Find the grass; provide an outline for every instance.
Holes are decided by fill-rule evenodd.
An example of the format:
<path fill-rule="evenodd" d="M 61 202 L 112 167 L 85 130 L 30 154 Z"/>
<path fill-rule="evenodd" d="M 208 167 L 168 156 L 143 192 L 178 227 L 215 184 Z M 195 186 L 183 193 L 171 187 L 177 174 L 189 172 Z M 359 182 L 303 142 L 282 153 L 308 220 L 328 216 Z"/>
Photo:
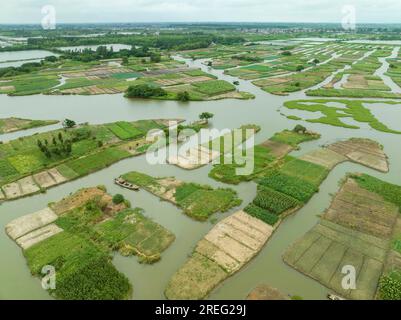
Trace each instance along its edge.
<path fill-rule="evenodd" d="M 310 231 L 287 250 L 284 255 L 284 261 L 293 267 L 318 281 L 327 287 L 333 289 L 342 296 L 354 299 L 373 299 L 375 294 L 377 284 L 385 258 L 385 249 L 377 246 L 375 238 L 329 222 L 324 222 L 324 224 L 319 224 Z M 343 265 L 353 265 L 358 271 L 357 286 L 357 290 L 346 290 L 341 287 L 341 280 L 344 276 L 341 271 Z"/>
<path fill-rule="evenodd" d="M 378 101 L 350 100 L 317 99 L 315 100 L 298 100 L 285 102 L 284 106 L 289 109 L 294 109 L 312 112 L 320 112 L 324 115 L 317 119 L 304 119 L 309 122 L 319 123 L 352 129 L 359 129 L 359 127 L 355 125 L 349 125 L 340 120 L 343 118 L 351 118 L 357 122 L 366 123 L 372 128 L 378 131 L 389 133 L 400 134 L 401 131 L 394 130 L 389 128 L 374 117 L 370 110 L 364 106 L 364 104 L 373 103 L 379 103 Z M 344 108 L 329 106 L 326 104 L 331 103 L 340 103 L 344 105 Z M 381 104 L 393 105 L 399 103 L 391 101 L 387 102 L 380 101 Z"/>
<path fill-rule="evenodd" d="M 107 125 L 107 128 L 111 131 L 119 138 L 123 140 L 127 140 L 140 137 L 141 136 L 143 136 L 143 133 L 128 122 L 127 122 L 122 121 Z"/>
<path fill-rule="evenodd" d="M 210 188 L 203 187 L 198 190 L 191 193 L 186 197 L 177 202 L 179 206 L 183 208 L 185 213 L 189 216 L 201 221 L 205 221 L 213 214 L 219 212 L 225 212 L 232 208 L 240 205 L 242 201 L 238 199 L 237 194 L 234 190 L 230 189 L 224 189 L 220 188 L 215 190 Z M 181 188 L 186 188 L 185 184 Z"/>
<path fill-rule="evenodd" d="M 262 144 L 254 146 L 253 151 L 253 169 L 251 173 L 247 175 L 238 175 L 236 170 L 245 166 L 234 163 L 232 164 L 225 164 L 223 159 L 222 163 L 214 165 L 212 169 L 209 173 L 209 177 L 222 182 L 230 184 L 238 184 L 244 181 L 250 181 L 268 172 L 277 165 L 279 160 L 286 155 L 286 151 L 278 157 L 273 156 L 271 149 L 263 143 Z M 285 129 L 284 131 L 277 133 L 270 139 L 266 142 L 272 141 L 286 144 L 297 148 L 300 143 L 316 139 L 320 137 L 318 134 L 299 133 Z M 251 155 L 251 150 L 247 150 L 247 154 Z M 287 150 L 287 152 L 291 151 L 291 148 Z M 310 167 L 313 167 L 312 163 Z M 236 157 L 234 157 L 235 162 Z"/>
<path fill-rule="evenodd" d="M 315 135 L 299 133 L 292 131 L 288 130 L 284 130 L 284 131 L 277 133 L 271 138 L 269 138 L 273 141 L 284 143 L 292 146 L 296 147 L 301 143 L 309 141 L 314 140 L 320 137 L 320 135 Z"/>
<path fill-rule="evenodd" d="M 200 82 L 193 84 L 199 91 L 208 95 L 216 95 L 226 93 L 235 90 L 235 86 L 225 81 L 221 80 L 214 80 L 210 81 Z"/>
<path fill-rule="evenodd" d="M 323 180 L 328 176 L 329 170 L 322 166 L 306 161 L 299 159 L 293 158 L 292 160 L 288 161 L 280 168 L 280 172 L 287 175 L 300 179 L 316 187 L 320 185 Z"/>
<path fill-rule="evenodd" d="M 117 214 L 114 219 L 98 224 L 95 228 L 99 240 L 105 242 L 109 247 L 119 251 L 124 255 L 137 255 L 142 262 L 154 262 L 159 260 L 162 252 L 168 248 L 175 238 L 173 234 L 158 224 L 147 218 L 143 214 L 142 209 L 128 209 Z"/>
<path fill-rule="evenodd" d="M 14 166 L 12 166 L 10 162 L 6 159 L 1 159 L 0 162 L 0 179 L 6 178 L 12 176 L 18 175 L 18 171 L 16 170 Z"/>

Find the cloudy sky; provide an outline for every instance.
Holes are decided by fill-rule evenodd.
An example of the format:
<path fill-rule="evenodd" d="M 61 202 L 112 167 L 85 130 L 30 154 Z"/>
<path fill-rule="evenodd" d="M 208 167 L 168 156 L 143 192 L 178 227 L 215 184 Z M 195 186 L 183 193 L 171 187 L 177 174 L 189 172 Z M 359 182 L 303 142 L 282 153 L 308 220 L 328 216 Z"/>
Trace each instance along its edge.
<path fill-rule="evenodd" d="M 56 10 L 57 23 L 92 22 L 167 22 L 208 21 L 290 22 L 341 22 L 343 5 L 355 5 L 357 22 L 384 22 L 389 23 L 400 22 L 401 6 L 401 0 L 1 0 L 0 11 L 0 23 L 40 23 L 43 16 L 40 9 L 46 5 L 53 5 Z"/>

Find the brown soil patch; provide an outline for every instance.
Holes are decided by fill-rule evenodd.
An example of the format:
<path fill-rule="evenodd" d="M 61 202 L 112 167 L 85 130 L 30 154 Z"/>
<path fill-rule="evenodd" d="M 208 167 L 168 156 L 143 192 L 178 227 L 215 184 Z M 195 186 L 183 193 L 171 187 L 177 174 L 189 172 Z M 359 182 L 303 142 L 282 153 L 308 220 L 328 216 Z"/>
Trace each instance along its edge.
<path fill-rule="evenodd" d="M 333 168 L 337 165 L 342 162 L 347 161 L 346 157 L 329 149 L 325 148 L 321 148 L 310 152 L 300 157 L 300 159 L 306 161 L 319 165 L 323 166 L 331 170 Z"/>
<path fill-rule="evenodd" d="M 50 205 L 51 209 L 58 215 L 60 215 L 75 208 L 79 207 L 83 205 L 90 200 L 97 197 L 101 198 L 105 195 L 104 191 L 97 188 L 85 188 L 87 189 L 82 189 L 70 196 L 69 196 L 58 202 Z"/>
<path fill-rule="evenodd" d="M 166 296 L 170 299 L 199 299 L 203 298 L 216 286 L 222 281 L 242 267 L 254 257 L 261 249 L 273 232 L 273 227 L 266 224 L 260 220 L 256 219 L 241 211 L 240 211 L 221 221 L 198 243 L 194 253 L 184 266 L 174 275 L 170 281 L 166 291 Z M 179 290 L 183 288 L 184 292 Z"/>
<path fill-rule="evenodd" d="M 282 158 L 293 150 L 293 149 L 294 148 L 289 145 L 282 143 L 270 140 L 268 140 L 263 143 L 262 142 L 262 146 L 266 147 L 271 150 L 270 151 L 272 155 L 278 158 Z"/>
<path fill-rule="evenodd" d="M 58 217 L 51 209 L 47 208 L 36 212 L 16 219 L 7 224 L 6 229 L 6 233 L 14 240 L 35 230 L 54 222 Z"/>
<path fill-rule="evenodd" d="M 32 176 L 31 176 L 18 180 L 18 182 L 22 191 L 23 195 L 26 195 L 34 193 L 39 191 L 40 189 L 36 184 L 33 179 Z"/>
<path fill-rule="evenodd" d="M 2 186 L 2 189 L 4 193 L 8 199 L 12 199 L 17 198 L 22 196 L 23 194 L 18 183 L 17 182 L 13 182 L 15 183 L 12 183 Z"/>
<path fill-rule="evenodd" d="M 352 139 L 345 141 L 338 142 L 330 145 L 327 148 L 333 151 L 346 157 L 350 160 L 383 172 L 388 172 L 388 162 L 387 157 L 382 148 L 377 142 L 367 139 L 356 138 L 352 138 Z"/>
<path fill-rule="evenodd" d="M 281 293 L 278 289 L 271 287 L 267 285 L 259 285 L 251 291 L 247 297 L 247 300 L 290 300 L 289 297 Z"/>
<path fill-rule="evenodd" d="M 34 175 L 34 179 L 38 185 L 43 188 L 47 188 L 52 186 L 56 184 L 56 182 L 52 177 L 47 171 L 45 171 Z"/>
<path fill-rule="evenodd" d="M 376 194 L 360 188 L 354 180 L 348 179 L 336 196 L 332 202 L 329 208 L 324 215 L 325 219 L 352 229 L 381 238 L 387 239 L 391 237 L 393 228 L 398 215 L 398 208 L 394 205 L 386 201 Z"/>

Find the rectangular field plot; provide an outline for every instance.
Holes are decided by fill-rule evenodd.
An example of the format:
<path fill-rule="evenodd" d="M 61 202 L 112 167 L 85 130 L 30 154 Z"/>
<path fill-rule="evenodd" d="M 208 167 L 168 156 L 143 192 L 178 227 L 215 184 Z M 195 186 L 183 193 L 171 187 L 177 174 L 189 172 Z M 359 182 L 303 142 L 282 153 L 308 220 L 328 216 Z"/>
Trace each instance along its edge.
<path fill-rule="evenodd" d="M 330 227 L 320 224 L 315 227 L 289 249 L 284 256 L 284 261 L 298 270 L 313 278 L 329 288 L 331 288 L 343 296 L 352 299 L 372 299 L 374 298 L 379 278 L 381 274 L 386 254 L 386 249 L 382 247 L 383 243 L 379 240 L 352 230 L 344 228 L 337 228 L 334 224 L 330 224 Z M 354 267 L 356 271 L 356 290 L 346 290 L 342 288 L 341 282 L 345 275 L 342 272 L 343 267 L 348 265 Z"/>

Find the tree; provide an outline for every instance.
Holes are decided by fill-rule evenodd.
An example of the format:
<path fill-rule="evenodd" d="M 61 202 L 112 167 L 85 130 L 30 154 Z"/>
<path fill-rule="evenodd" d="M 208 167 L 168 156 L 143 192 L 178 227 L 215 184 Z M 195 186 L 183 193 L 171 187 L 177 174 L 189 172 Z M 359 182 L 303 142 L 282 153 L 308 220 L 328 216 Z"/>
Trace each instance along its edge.
<path fill-rule="evenodd" d="M 320 62 L 320 60 L 316 58 L 313 60 L 314 65 L 315 64 L 319 64 Z"/>
<path fill-rule="evenodd" d="M 70 140 L 67 140 L 65 146 L 65 150 L 67 154 L 70 154 L 72 150 L 72 145 Z"/>
<path fill-rule="evenodd" d="M 290 56 L 293 54 L 289 51 L 283 51 L 281 54 L 284 56 Z"/>
<path fill-rule="evenodd" d="M 158 97 L 167 95 L 167 92 L 163 89 L 159 87 L 152 86 L 148 84 L 139 84 L 141 85 L 136 85 L 128 87 L 125 96 L 129 98 L 143 98 Z"/>
<path fill-rule="evenodd" d="M 304 66 L 300 65 L 299 64 L 296 68 L 296 71 L 299 72 L 303 70 L 304 70 Z"/>
<path fill-rule="evenodd" d="M 162 62 L 161 61 L 161 55 L 158 53 L 151 53 L 150 56 L 150 61 L 156 63 Z"/>
<path fill-rule="evenodd" d="M 65 119 L 63 122 L 63 127 L 66 128 L 72 128 L 76 126 L 76 122 L 72 120 L 68 119 Z"/>
<path fill-rule="evenodd" d="M 190 100 L 190 96 L 188 92 L 186 91 L 181 92 L 177 93 L 177 98 L 179 101 L 186 102 Z"/>
<path fill-rule="evenodd" d="M 214 117 L 214 114 L 212 113 L 206 112 L 204 112 L 200 114 L 199 117 L 202 120 L 206 120 L 206 122 L 210 121 L 208 120 Z"/>
<path fill-rule="evenodd" d="M 129 60 L 128 57 L 123 57 L 122 60 L 122 65 L 128 65 L 129 64 Z"/>
<path fill-rule="evenodd" d="M 308 130 L 303 126 L 298 124 L 298 125 L 295 126 L 293 130 L 294 132 L 299 133 L 304 133 Z"/>
<path fill-rule="evenodd" d="M 58 133 L 58 138 L 61 143 L 63 144 L 63 137 L 61 132 Z"/>
<path fill-rule="evenodd" d="M 113 203 L 118 205 L 119 204 L 123 203 L 125 199 L 123 195 L 119 194 L 115 194 L 117 195 L 114 195 L 112 199 Z"/>

